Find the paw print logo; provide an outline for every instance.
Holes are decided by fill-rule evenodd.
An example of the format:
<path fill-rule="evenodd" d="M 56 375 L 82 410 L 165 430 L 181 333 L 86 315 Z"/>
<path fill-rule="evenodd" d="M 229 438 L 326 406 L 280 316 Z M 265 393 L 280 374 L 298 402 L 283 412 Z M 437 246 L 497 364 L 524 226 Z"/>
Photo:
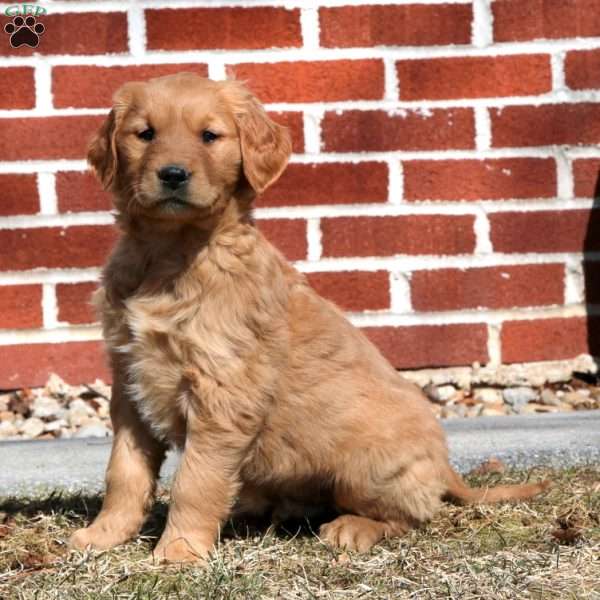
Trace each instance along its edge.
<path fill-rule="evenodd" d="M 36 22 L 36 18 L 30 15 L 25 18 L 21 16 L 15 16 L 11 22 L 7 23 L 4 27 L 4 31 L 10 35 L 10 44 L 14 49 L 24 45 L 35 48 L 39 45 L 39 37 L 44 33 L 45 29 L 44 24 Z"/>

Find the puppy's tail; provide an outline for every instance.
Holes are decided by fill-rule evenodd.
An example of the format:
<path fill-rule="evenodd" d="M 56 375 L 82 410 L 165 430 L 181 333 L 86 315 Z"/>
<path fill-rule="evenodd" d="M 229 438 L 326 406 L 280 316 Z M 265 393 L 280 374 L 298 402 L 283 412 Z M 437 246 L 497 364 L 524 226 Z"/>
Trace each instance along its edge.
<path fill-rule="evenodd" d="M 472 488 L 465 484 L 461 476 L 449 467 L 448 480 L 448 488 L 446 494 L 446 498 L 458 504 L 491 503 L 499 502 L 509 500 L 521 500 L 529 498 L 539 494 L 551 487 L 551 482 L 547 480 L 535 483 L 512 485 L 503 485 L 490 488 L 486 487 L 478 488 Z"/>

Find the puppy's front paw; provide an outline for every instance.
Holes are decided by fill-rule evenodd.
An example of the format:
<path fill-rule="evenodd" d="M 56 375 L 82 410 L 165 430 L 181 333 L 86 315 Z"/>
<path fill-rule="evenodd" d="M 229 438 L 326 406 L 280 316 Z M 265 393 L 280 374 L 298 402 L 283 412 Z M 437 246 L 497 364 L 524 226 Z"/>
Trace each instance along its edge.
<path fill-rule="evenodd" d="M 153 556 L 155 560 L 169 562 L 206 562 L 211 550 L 211 548 L 202 543 L 200 543 L 192 538 L 181 537 L 165 539 L 163 535 L 153 552 Z"/>
<path fill-rule="evenodd" d="M 68 544 L 71 549 L 84 550 L 88 548 L 103 550 L 111 548 L 127 541 L 132 536 L 123 532 L 119 532 L 115 530 L 106 529 L 99 526 L 92 525 L 78 530 L 70 537 Z"/>
<path fill-rule="evenodd" d="M 352 515 L 342 515 L 331 522 L 321 526 L 320 531 L 320 535 L 323 540 L 332 546 L 335 547 L 364 552 L 368 550 L 384 536 L 385 526 L 383 523 L 363 517 Z"/>

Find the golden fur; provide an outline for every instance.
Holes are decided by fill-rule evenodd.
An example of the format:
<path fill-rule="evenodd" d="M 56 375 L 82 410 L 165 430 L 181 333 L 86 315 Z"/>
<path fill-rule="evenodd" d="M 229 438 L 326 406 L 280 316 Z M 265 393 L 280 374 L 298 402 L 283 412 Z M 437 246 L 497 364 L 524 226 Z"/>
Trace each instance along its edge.
<path fill-rule="evenodd" d="M 544 483 L 480 490 L 468 489 L 450 466 L 443 432 L 420 389 L 403 379 L 334 305 L 319 297 L 252 224 L 251 203 L 284 169 L 292 148 L 287 131 L 271 121 L 255 98 L 240 83 L 211 81 L 184 73 L 140 83 L 127 84 L 117 92 L 112 112 L 90 145 L 89 160 L 106 187 L 113 192 L 122 236 L 104 270 L 102 289 L 96 294 L 114 375 L 111 414 L 115 435 L 107 475 L 107 490 L 102 511 L 90 527 L 77 531 L 70 540 L 73 547 L 109 548 L 136 535 L 152 502 L 156 478 L 168 444 L 180 447 L 183 456 L 172 486 L 172 499 L 167 525 L 154 554 L 168 560 L 191 560 L 207 556 L 222 524 L 232 511 L 262 513 L 273 509 L 278 516 L 323 504 L 332 504 L 341 515 L 321 529 L 322 538 L 334 545 L 365 551 L 384 536 L 400 535 L 434 515 L 444 495 L 467 502 L 529 497 L 545 488 Z M 184 188 L 174 191 L 160 182 L 157 171 L 175 163 L 192 174 Z M 206 130 L 219 137 L 204 140 Z"/>

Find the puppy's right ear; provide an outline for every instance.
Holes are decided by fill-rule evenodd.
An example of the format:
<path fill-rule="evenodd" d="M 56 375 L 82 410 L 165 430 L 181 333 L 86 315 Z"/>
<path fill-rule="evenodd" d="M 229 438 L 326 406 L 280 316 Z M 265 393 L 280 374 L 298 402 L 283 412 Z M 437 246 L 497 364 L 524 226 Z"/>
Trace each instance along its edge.
<path fill-rule="evenodd" d="M 117 168 L 116 127 L 116 116 L 114 107 L 110 112 L 107 118 L 96 133 L 89 144 L 87 158 L 88 162 L 92 167 L 105 188 L 109 189 L 114 180 Z"/>

